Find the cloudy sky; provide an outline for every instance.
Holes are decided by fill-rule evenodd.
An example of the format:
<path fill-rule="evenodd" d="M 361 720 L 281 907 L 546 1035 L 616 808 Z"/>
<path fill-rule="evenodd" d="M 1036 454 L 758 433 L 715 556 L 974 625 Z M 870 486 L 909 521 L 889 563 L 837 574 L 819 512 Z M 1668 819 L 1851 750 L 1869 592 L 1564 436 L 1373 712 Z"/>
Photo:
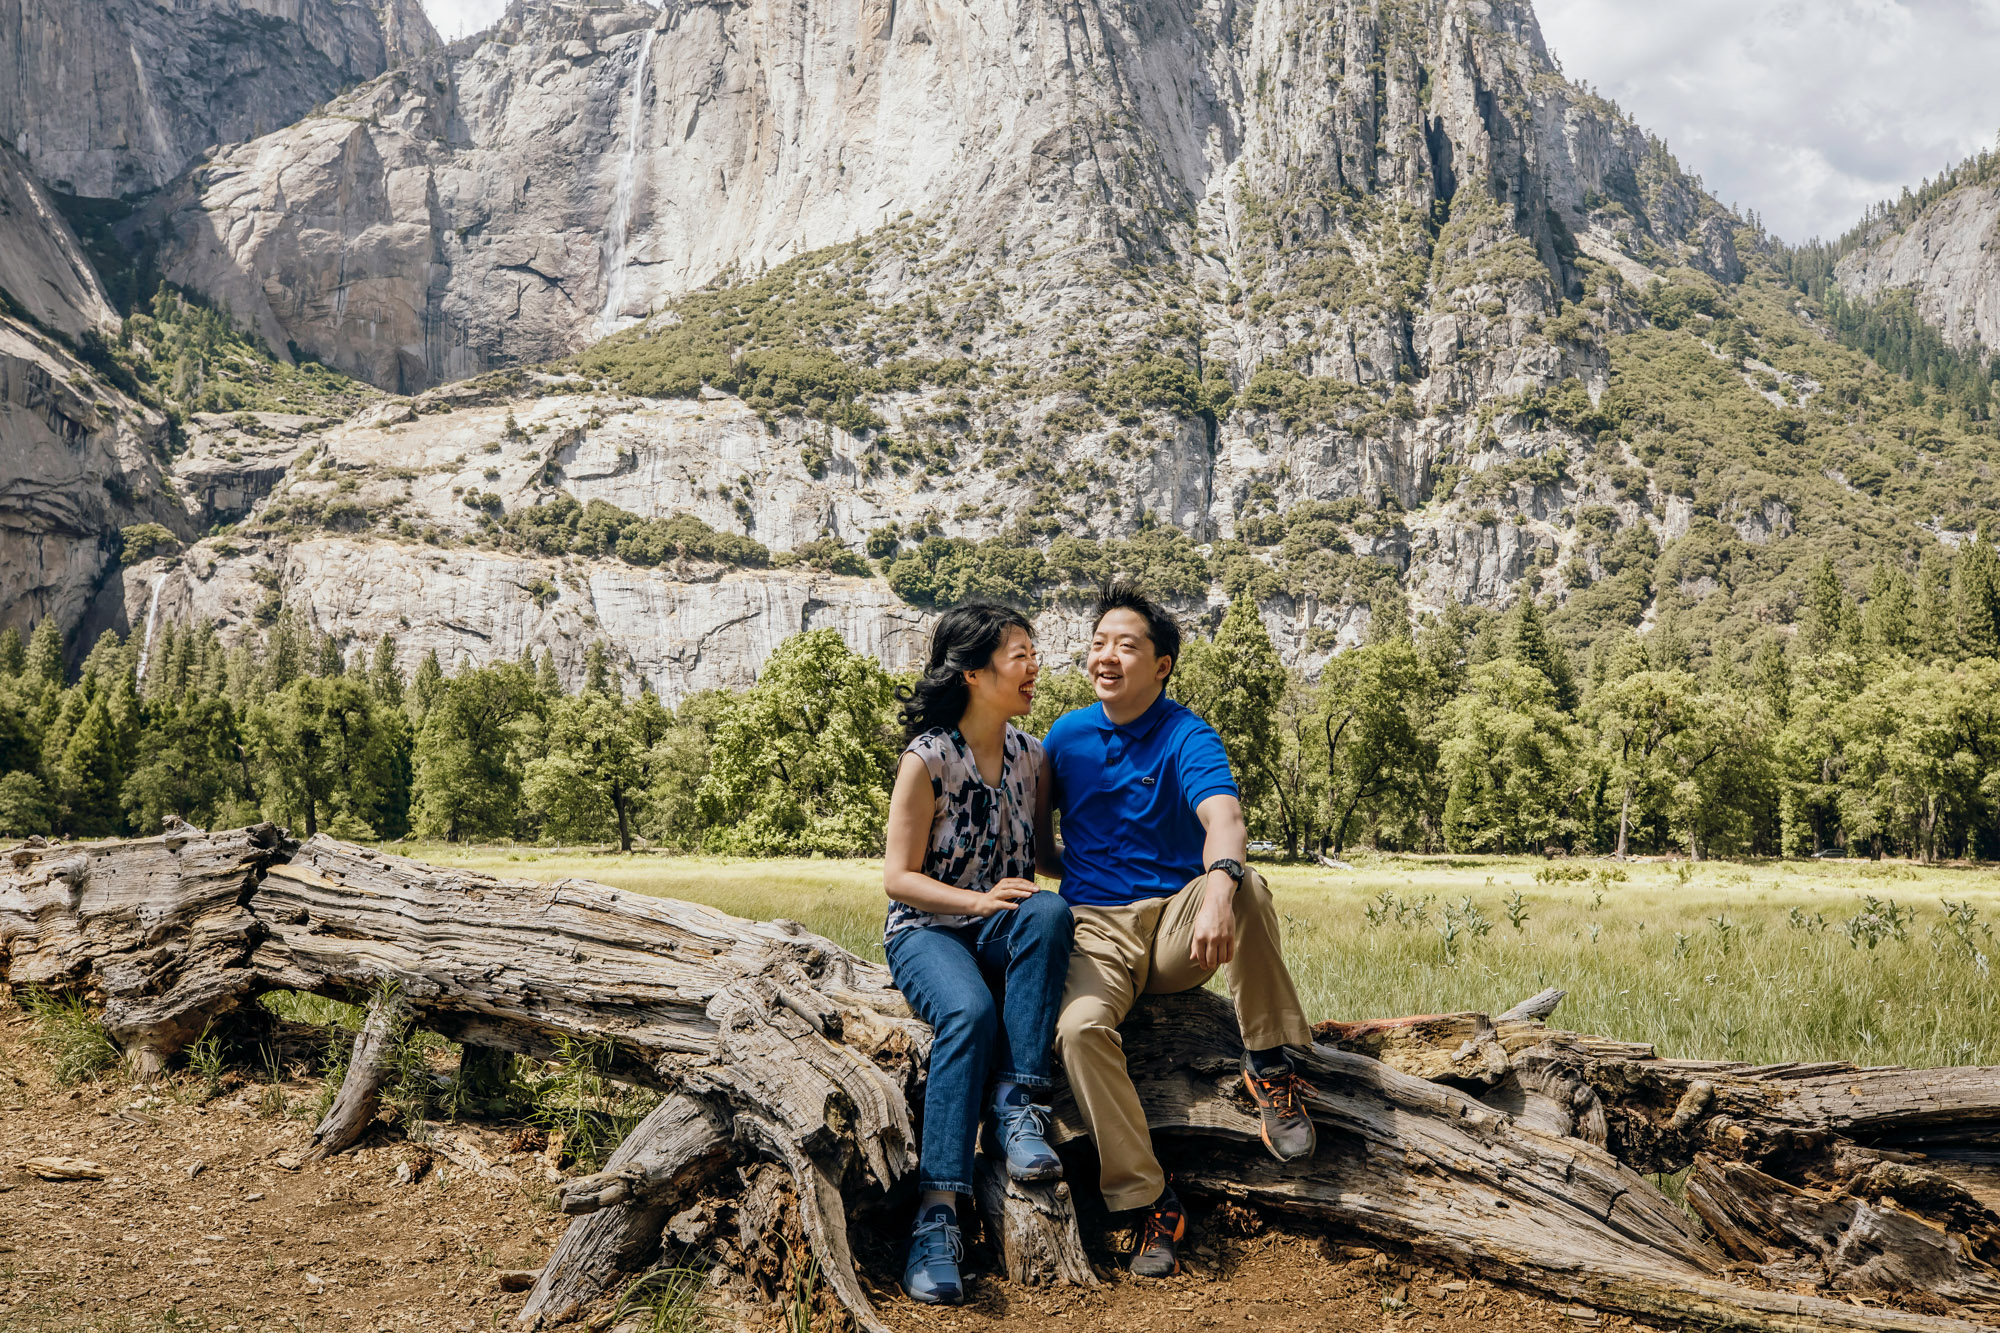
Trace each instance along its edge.
<path fill-rule="evenodd" d="M 1994 142 L 2000 119 L 1992 72 L 2000 65 L 2000 0 L 1541 0 L 1536 2 L 1546 40 L 1571 79 L 1591 83 L 1666 143 L 1721 201 L 1759 212 L 1770 229 L 1790 242 L 1842 233 L 1873 203 Z"/>
<path fill-rule="evenodd" d="M 1872 203 L 1938 172 L 1950 163 L 1994 142 L 2000 115 L 1992 72 L 2000 67 L 2000 0 L 1536 0 L 1546 39 L 1572 79 L 1590 82 L 1668 144 L 1723 202 L 1760 212 L 1769 228 L 1787 240 L 1838 236 Z M 438 29 L 450 38 L 474 31 L 497 18 L 504 0 L 424 0 Z"/>

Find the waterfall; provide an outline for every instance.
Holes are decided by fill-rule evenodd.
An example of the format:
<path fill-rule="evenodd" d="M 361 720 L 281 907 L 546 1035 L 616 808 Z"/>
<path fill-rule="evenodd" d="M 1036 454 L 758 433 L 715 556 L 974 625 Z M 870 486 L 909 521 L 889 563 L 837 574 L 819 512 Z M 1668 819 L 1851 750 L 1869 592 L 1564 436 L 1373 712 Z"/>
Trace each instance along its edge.
<path fill-rule="evenodd" d="M 635 192 L 634 188 L 650 53 L 658 29 L 648 27 L 640 45 L 626 135 L 624 156 L 613 200 L 605 248 L 604 273 L 607 295 L 596 330 L 600 337 L 612 332 L 621 314 L 626 288 L 626 251 Z"/>
<path fill-rule="evenodd" d="M 144 680 L 156 632 L 161 589 L 168 576 L 164 571 L 153 575 L 151 579 L 148 608 L 146 616 L 144 638 L 135 673 L 140 681 Z"/>

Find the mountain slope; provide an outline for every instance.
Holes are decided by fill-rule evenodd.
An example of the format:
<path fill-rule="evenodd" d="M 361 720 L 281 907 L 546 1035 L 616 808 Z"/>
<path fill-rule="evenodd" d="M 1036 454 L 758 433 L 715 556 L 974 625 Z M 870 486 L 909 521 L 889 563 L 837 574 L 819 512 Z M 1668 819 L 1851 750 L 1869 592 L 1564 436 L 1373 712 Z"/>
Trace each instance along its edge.
<path fill-rule="evenodd" d="M 249 393 L 246 415 L 206 416 L 176 468 L 198 523 L 244 519 L 172 560 L 134 566 L 99 618 L 139 626 L 154 606 L 253 637 L 285 607 L 346 645 L 387 633 L 453 663 L 548 652 L 573 675 L 597 638 L 666 696 L 748 681 L 784 635 L 826 624 L 896 667 L 908 664 L 931 608 L 971 593 L 1036 606 L 1052 656 L 1069 650 L 1081 592 L 1110 569 L 1137 570 L 1199 620 L 1237 592 L 1255 595 L 1286 660 L 1312 673 L 1384 615 L 1500 606 L 1533 591 L 1577 648 L 1637 628 L 1728 657 L 1794 617 L 1801 563 L 1825 553 L 1852 570 L 1963 533 L 1995 511 L 1990 425 L 1931 410 L 1862 358 L 1829 343 L 1821 307 L 1784 290 L 1771 256 L 1620 112 L 1559 78 L 1524 3 L 993 6 L 796 9 L 765 2 L 651 8 L 522 0 L 492 32 L 407 63 L 280 131 L 221 151 L 140 208 L 170 276 L 240 314 L 267 343 L 416 397 L 370 405 L 342 425 Z"/>
<path fill-rule="evenodd" d="M 167 183 L 212 145 L 237 141 L 289 125 L 316 104 L 406 58 L 439 44 L 418 0 L 182 0 L 168 7 L 143 0 L 0 0 L 0 136 L 15 145 L 42 179 L 65 193 L 107 199 L 139 193 Z"/>

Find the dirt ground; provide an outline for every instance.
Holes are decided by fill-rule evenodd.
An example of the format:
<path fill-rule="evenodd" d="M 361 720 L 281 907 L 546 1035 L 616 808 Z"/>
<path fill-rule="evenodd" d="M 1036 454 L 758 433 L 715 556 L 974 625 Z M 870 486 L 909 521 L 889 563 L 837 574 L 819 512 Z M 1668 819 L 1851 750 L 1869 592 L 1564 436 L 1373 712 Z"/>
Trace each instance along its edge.
<path fill-rule="evenodd" d="M 565 1225 L 535 1156 L 509 1152 L 518 1130 L 505 1124 L 448 1127 L 517 1180 L 489 1178 L 439 1159 L 414 1182 L 398 1184 L 398 1168 L 429 1155 L 380 1129 L 356 1152 L 290 1172 L 274 1160 L 306 1141 L 307 1123 L 271 1113 L 268 1083 L 249 1083 L 205 1103 L 117 1078 L 57 1088 L 19 1011 L 0 1011 L 0 1333 L 246 1333 L 250 1330 L 479 1330 L 511 1328 L 524 1295 L 501 1290 L 502 1274 L 538 1268 Z M 1017 1329 L 1030 1320 L 1049 1330 L 1402 1330 L 1429 1333 L 1629 1326 L 1628 1321 L 1556 1305 L 1325 1236 L 1288 1233 L 1249 1217 L 1200 1208 L 1186 1272 L 1163 1282 L 1136 1282 L 1117 1269 L 1111 1247 L 1098 1252 L 1106 1285 L 1092 1292 L 1019 1288 L 994 1275 L 982 1246 L 970 1255 L 973 1302 L 956 1310 L 919 1307 L 894 1290 L 893 1239 L 858 1237 L 869 1284 L 891 1326 L 912 1330 Z M 102 1180 L 50 1182 L 19 1169 L 24 1158 L 83 1157 L 104 1169 Z M 709 1326 L 776 1326 L 777 1313 L 718 1311 Z M 310 1099 L 317 1085 L 301 1078 L 282 1088 L 294 1101 Z"/>

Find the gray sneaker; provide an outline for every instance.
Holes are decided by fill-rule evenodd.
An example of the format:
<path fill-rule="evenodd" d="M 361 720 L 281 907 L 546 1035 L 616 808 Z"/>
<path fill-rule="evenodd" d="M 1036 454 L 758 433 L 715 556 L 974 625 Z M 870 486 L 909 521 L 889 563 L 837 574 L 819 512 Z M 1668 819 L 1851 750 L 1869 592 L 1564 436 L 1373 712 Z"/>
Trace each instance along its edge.
<path fill-rule="evenodd" d="M 1269 1151 L 1281 1162 L 1309 1158 L 1316 1149 L 1316 1132 L 1305 1107 L 1305 1098 L 1317 1092 L 1288 1064 L 1281 1070 L 1268 1074 L 1256 1072 L 1246 1051 L 1242 1061 L 1243 1079 L 1258 1110 L 1262 1137 Z"/>
<path fill-rule="evenodd" d="M 1021 1094 L 1022 1099 L 1011 1104 L 995 1104 L 993 1125 L 994 1135 L 1011 1179 L 1024 1182 L 1040 1182 L 1061 1179 L 1062 1163 L 1048 1141 L 1050 1108 L 1027 1099 L 1026 1094 Z"/>

